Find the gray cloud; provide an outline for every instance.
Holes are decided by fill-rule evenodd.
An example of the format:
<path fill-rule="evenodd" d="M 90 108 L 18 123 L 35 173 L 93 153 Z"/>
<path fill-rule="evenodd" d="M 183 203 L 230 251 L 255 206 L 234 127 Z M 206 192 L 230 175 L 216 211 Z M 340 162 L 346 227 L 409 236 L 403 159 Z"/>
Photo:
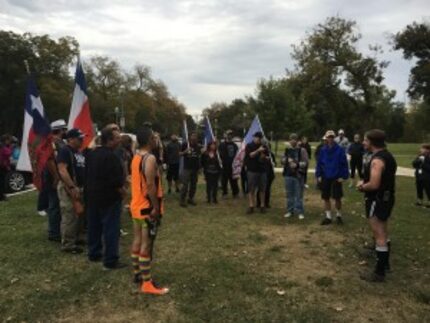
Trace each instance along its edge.
<path fill-rule="evenodd" d="M 293 63 L 290 57 L 292 43 L 297 43 L 316 24 L 324 21 L 327 16 L 337 15 L 357 21 L 363 36 L 359 46 L 361 50 L 367 51 L 368 44 L 380 43 L 386 51 L 381 58 L 392 61 L 386 72 L 386 84 L 398 92 L 398 99 L 403 100 L 408 78 L 410 63 L 404 60 L 399 52 L 392 52 L 388 43 L 387 35 L 398 31 L 413 20 L 422 21 L 424 12 L 429 12 L 430 3 L 425 0 L 402 1 L 398 0 L 364 1 L 304 0 L 270 0 L 266 1 L 250 0 L 210 0 L 206 1 L 188 0 L 105 1 L 99 0 L 88 1 L 80 0 L 71 1 L 25 0 L 0 0 L 0 25 L 2 29 L 9 29 L 20 32 L 47 33 L 55 37 L 72 35 L 80 42 L 83 58 L 98 54 L 108 55 L 116 59 L 129 69 L 137 62 L 144 63 L 151 66 L 156 77 L 164 80 L 171 90 L 190 110 L 195 112 L 207 106 L 213 101 L 228 101 L 234 98 L 253 93 L 256 81 L 262 77 L 283 75 L 286 67 L 292 67 Z"/>

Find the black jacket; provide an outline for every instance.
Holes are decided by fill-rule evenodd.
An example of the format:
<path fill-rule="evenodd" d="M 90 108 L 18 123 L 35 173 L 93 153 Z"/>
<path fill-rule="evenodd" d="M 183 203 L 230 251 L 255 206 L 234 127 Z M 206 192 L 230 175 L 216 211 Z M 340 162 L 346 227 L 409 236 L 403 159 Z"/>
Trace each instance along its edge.
<path fill-rule="evenodd" d="M 417 157 L 413 162 L 412 164 L 415 169 L 415 175 L 416 179 L 430 181 L 430 156 L 417 156 Z M 424 161 L 423 159 L 419 157 L 424 157 Z"/>

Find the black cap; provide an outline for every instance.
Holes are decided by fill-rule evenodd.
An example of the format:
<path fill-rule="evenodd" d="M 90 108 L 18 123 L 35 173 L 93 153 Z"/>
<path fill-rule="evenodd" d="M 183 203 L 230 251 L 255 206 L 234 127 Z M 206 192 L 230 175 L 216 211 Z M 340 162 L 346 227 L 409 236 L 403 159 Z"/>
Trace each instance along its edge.
<path fill-rule="evenodd" d="M 253 136 L 261 139 L 263 138 L 263 133 L 261 131 L 257 131 Z"/>
<path fill-rule="evenodd" d="M 78 138 L 83 139 L 86 135 L 80 130 L 76 128 L 72 128 L 67 132 L 66 137 L 67 139 Z"/>

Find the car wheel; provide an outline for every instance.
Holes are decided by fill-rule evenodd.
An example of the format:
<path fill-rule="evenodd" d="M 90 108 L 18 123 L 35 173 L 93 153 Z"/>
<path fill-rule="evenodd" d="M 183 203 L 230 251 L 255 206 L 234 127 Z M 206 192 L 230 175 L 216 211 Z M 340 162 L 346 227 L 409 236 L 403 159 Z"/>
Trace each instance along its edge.
<path fill-rule="evenodd" d="M 25 185 L 25 179 L 23 174 L 19 172 L 15 171 L 10 171 L 6 176 L 6 188 L 8 192 L 18 192 L 24 189 Z"/>

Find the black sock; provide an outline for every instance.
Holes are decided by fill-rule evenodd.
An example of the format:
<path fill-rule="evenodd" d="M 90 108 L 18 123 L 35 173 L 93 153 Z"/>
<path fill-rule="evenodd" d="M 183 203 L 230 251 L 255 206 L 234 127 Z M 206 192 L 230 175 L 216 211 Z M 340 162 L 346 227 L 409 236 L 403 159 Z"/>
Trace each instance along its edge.
<path fill-rule="evenodd" d="M 389 258 L 388 248 L 387 246 L 379 247 L 380 246 L 376 247 L 377 259 L 377 261 L 375 271 L 376 274 L 381 276 L 385 276 L 385 273 L 386 267 L 388 263 L 388 256 Z"/>

